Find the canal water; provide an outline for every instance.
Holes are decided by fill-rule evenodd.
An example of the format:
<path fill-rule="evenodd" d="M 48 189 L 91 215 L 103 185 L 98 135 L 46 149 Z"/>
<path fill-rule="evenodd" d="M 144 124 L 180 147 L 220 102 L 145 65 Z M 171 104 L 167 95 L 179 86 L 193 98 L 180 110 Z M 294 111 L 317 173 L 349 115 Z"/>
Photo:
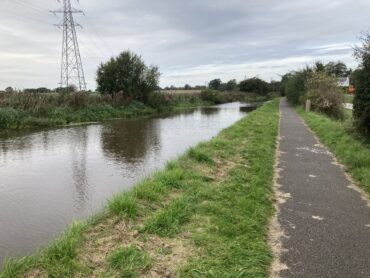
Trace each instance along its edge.
<path fill-rule="evenodd" d="M 129 189 L 138 181 L 165 165 L 168 160 L 174 159 L 191 147 L 202 141 L 208 140 L 243 117 L 252 107 L 246 104 L 232 103 L 213 107 L 202 108 L 164 117 L 145 118 L 129 120 L 116 120 L 94 125 L 80 126 L 22 134 L 0 135 L 0 266 L 6 257 L 15 257 L 24 256 L 45 245 L 59 234 L 74 220 L 87 218 L 104 207 L 105 202 L 116 193 Z"/>

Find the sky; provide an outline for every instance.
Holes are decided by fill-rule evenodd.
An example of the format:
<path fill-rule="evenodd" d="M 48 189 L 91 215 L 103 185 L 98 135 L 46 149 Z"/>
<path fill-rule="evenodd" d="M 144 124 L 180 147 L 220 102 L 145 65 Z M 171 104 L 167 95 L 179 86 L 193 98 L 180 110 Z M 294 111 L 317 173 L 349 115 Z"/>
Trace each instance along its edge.
<path fill-rule="evenodd" d="M 354 46 L 359 43 L 360 33 L 369 29 L 370 0 L 201 0 L 79 0 L 71 0 L 75 8 L 84 10 L 85 15 L 75 13 L 75 21 L 81 24 L 83 28 L 77 28 L 77 32 L 88 88 L 96 89 L 95 76 L 98 65 L 125 50 L 130 50 L 141 55 L 148 65 L 158 65 L 162 74 L 160 82 L 161 87 L 170 86 L 203 85 L 215 78 L 220 78 L 225 82 L 231 79 L 243 80 L 245 78 L 258 77 L 268 81 L 280 79 L 286 72 L 299 69 L 316 61 L 342 61 L 352 68 L 356 68 L 357 64 L 352 55 Z M 61 23 L 61 17 L 48 11 L 60 9 L 61 4 L 54 0 L 0 0 L 0 90 L 10 86 L 20 89 L 35 87 L 57 88 L 60 76 L 62 32 L 54 24 Z"/>

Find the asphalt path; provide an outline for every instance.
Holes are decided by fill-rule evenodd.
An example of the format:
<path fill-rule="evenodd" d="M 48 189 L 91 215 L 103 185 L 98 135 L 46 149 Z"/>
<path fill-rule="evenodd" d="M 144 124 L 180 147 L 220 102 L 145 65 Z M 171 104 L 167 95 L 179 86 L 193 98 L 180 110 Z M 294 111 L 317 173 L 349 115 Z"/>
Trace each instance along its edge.
<path fill-rule="evenodd" d="M 298 277 L 319 278 L 323 277 L 348 278 L 370 277 L 370 208 L 366 195 L 358 191 L 346 176 L 341 166 L 336 163 L 332 155 L 321 145 L 296 112 L 287 103 L 285 99 L 281 102 L 280 150 L 279 167 L 280 171 L 278 180 L 280 195 L 285 196 L 285 201 L 279 205 L 279 211 L 278 220 L 284 232 L 282 239 L 282 246 L 284 250 L 280 257 L 281 262 L 288 268 L 279 273 L 281 277 Z"/>

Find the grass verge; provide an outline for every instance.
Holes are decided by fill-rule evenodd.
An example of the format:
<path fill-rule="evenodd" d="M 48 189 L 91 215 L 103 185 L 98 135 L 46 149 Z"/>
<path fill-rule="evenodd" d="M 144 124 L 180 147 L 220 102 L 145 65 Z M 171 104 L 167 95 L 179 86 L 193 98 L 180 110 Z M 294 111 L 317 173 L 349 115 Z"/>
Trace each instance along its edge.
<path fill-rule="evenodd" d="M 370 145 L 365 139 L 360 137 L 349 131 L 348 122 L 344 122 L 333 120 L 323 115 L 314 112 L 306 113 L 303 109 L 299 108 L 297 110 L 311 129 L 317 134 L 320 139 L 330 150 L 336 157 L 340 163 L 344 165 L 351 175 L 360 186 L 370 194 Z"/>
<path fill-rule="evenodd" d="M 279 116 L 279 101 L 275 100 L 266 104 L 221 133 L 209 142 L 198 145 L 176 161 L 169 163 L 166 168 L 135 186 L 133 190 L 118 195 L 113 198 L 102 213 L 86 223 L 75 225 L 60 238 L 44 250 L 28 258 L 8 261 L 0 274 L 0 278 L 17 277 L 267 277 L 272 255 L 267 242 L 269 220 L 273 213 L 272 185 Z"/>

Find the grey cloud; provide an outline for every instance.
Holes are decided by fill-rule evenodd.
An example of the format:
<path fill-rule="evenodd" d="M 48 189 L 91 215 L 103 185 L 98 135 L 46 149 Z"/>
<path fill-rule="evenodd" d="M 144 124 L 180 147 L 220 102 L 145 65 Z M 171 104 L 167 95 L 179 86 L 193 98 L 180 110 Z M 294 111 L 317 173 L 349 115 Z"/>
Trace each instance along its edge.
<path fill-rule="evenodd" d="M 158 65 L 163 73 L 161 85 L 201 84 L 213 78 L 220 77 L 227 79 L 258 75 L 266 79 L 277 78 L 286 71 L 295 69 L 317 60 L 341 59 L 352 66 L 356 65 L 351 55 L 351 46 L 357 42 L 357 37 L 361 31 L 367 29 L 370 2 L 363 0 L 354 1 L 348 0 L 313 0 L 309 1 L 297 0 L 255 0 L 251 1 L 235 0 L 112 0 L 108 1 L 94 0 L 80 0 L 81 6 L 74 1 L 76 7 L 84 9 L 88 18 L 77 16 L 76 21 L 80 22 L 86 27 L 78 32 L 89 87 L 93 88 L 96 67 L 101 62 L 125 49 L 129 49 L 142 55 L 148 63 Z M 48 0 L 31 1 L 25 0 L 26 6 L 17 5 L 10 0 L 4 0 L 0 9 L 0 88 L 9 85 L 18 87 L 46 85 L 50 87 L 57 86 L 59 72 L 61 33 L 51 25 L 59 20 L 51 14 L 47 14 L 47 10 L 56 8 L 59 3 Z M 34 5 L 44 8 L 45 13 L 25 7 Z M 23 69 L 34 73 L 32 80 L 22 74 Z M 31 54 L 36 55 L 23 60 L 21 54 Z M 5 12 L 14 9 L 18 15 Z M 13 53 L 8 58 L 1 53 Z M 18 54 L 20 58 L 13 58 Z"/>

